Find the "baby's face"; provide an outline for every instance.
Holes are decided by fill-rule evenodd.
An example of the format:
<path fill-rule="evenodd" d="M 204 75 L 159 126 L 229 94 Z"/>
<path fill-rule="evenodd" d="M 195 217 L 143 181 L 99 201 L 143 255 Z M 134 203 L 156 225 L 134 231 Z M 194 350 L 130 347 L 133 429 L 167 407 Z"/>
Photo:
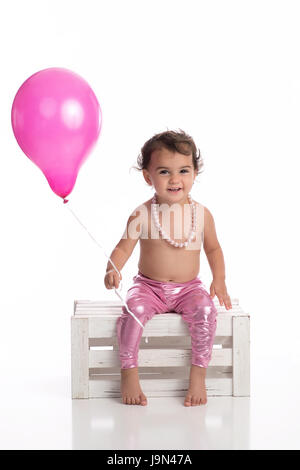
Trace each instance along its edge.
<path fill-rule="evenodd" d="M 187 196 L 191 189 L 196 175 L 193 164 L 192 154 L 187 156 L 176 152 L 175 153 L 163 148 L 164 149 L 152 151 L 150 163 L 147 169 L 142 170 L 145 179 L 148 184 L 153 185 L 156 192 L 159 197 L 161 202 L 174 203 L 187 203 Z"/>

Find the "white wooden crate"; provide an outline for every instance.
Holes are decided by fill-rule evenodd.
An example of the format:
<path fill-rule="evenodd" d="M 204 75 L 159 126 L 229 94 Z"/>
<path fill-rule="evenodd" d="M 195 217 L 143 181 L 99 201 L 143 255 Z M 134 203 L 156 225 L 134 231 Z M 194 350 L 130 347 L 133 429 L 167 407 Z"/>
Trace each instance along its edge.
<path fill-rule="evenodd" d="M 116 321 L 122 312 L 122 303 L 118 301 L 99 301 L 77 300 L 74 304 L 74 314 L 71 319 L 72 398 L 120 397 L 120 363 L 116 327 Z M 184 396 L 188 388 L 191 359 L 191 341 L 188 327 L 179 313 L 164 313 L 155 315 L 145 326 L 139 348 L 139 376 L 142 389 L 148 397 L 171 396 Z M 232 309 L 228 311 L 213 299 L 218 312 L 216 333 L 211 360 L 207 369 L 206 384 L 208 396 L 250 396 L 250 315 L 243 312 L 239 305 L 238 299 L 232 299 Z"/>

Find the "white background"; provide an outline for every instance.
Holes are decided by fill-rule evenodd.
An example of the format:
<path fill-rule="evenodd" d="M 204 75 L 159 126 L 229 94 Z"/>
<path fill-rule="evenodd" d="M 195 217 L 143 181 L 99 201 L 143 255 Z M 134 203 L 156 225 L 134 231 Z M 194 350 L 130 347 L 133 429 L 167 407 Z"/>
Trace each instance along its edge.
<path fill-rule="evenodd" d="M 299 18 L 297 1 L 186 1 L 168 0 L 137 1 L 14 0 L 1 4 L 0 19 L 1 66 L 0 109 L 1 181 L 1 321 L 0 334 L 1 380 L 4 386 L 21 388 L 27 377 L 70 377 L 70 320 L 75 299 L 119 300 L 113 290 L 106 290 L 103 281 L 107 258 L 77 222 L 59 197 L 52 192 L 43 174 L 22 152 L 13 135 L 10 118 L 12 102 L 19 87 L 33 73 L 49 67 L 65 67 L 81 75 L 92 87 L 99 101 L 103 115 L 102 129 L 98 142 L 79 173 L 75 187 L 69 198 L 72 209 L 109 254 L 121 237 L 127 217 L 134 208 L 153 194 L 141 174 L 130 167 L 135 164 L 142 145 L 155 133 L 170 129 L 183 129 L 193 137 L 203 156 L 205 167 L 194 186 L 192 196 L 212 211 L 225 259 L 227 289 L 232 298 L 238 298 L 243 309 L 251 315 L 251 367 L 255 368 L 261 359 L 267 357 L 278 363 L 278 370 L 292 359 L 299 363 L 299 209 L 299 135 L 300 113 Z M 137 271 L 139 251 L 138 245 L 123 271 L 123 296 Z M 207 259 L 202 252 L 200 275 L 208 290 L 212 279 Z"/>

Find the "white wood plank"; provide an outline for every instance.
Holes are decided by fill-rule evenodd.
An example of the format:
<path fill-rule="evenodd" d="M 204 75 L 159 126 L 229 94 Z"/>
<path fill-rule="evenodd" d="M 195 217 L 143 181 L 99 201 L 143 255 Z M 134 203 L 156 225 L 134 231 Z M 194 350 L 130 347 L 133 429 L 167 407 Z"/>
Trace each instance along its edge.
<path fill-rule="evenodd" d="M 233 317 L 233 396 L 250 396 L 250 317 Z"/>
<path fill-rule="evenodd" d="M 167 336 L 163 337 L 142 337 L 140 343 L 140 349 L 152 349 L 159 348 L 163 349 L 170 348 L 174 348 L 191 349 L 191 340 L 190 336 Z M 89 338 L 89 343 L 90 349 L 94 349 L 101 346 L 103 350 L 105 346 L 110 347 L 110 349 L 119 350 L 119 347 L 117 337 L 112 337 L 110 338 Z M 232 348 L 232 336 L 215 336 L 214 341 L 213 348 Z M 146 342 L 146 338 L 148 341 Z"/>
<path fill-rule="evenodd" d="M 119 316 L 122 314 L 122 308 L 118 306 L 114 307 L 110 306 L 104 307 L 106 308 L 100 307 L 95 306 L 93 307 L 77 307 L 73 315 L 78 316 L 100 316 L 105 314 Z M 238 315 L 245 316 L 250 314 L 243 311 L 240 306 L 233 307 L 232 309 L 228 310 L 223 306 L 218 306 L 220 307 L 216 307 L 218 315 L 230 315 L 228 316 Z M 176 313 L 179 315 L 181 313 L 169 311 L 171 312 L 158 313 L 157 315 L 163 315 L 167 313 Z"/>
<path fill-rule="evenodd" d="M 185 396 L 188 389 L 189 381 L 188 379 L 140 379 L 141 388 L 147 397 L 179 396 Z M 120 380 L 90 380 L 89 387 L 90 398 L 113 397 L 121 397 L 120 388 Z M 207 378 L 206 381 L 207 396 L 232 396 L 232 378 Z"/>
<path fill-rule="evenodd" d="M 75 300 L 74 303 L 74 310 L 77 310 L 81 308 L 91 308 L 95 307 L 96 308 L 105 308 L 110 307 L 117 308 L 121 308 L 123 304 L 120 300 L 113 301 L 113 300 L 106 301 L 98 300 Z M 238 306 L 239 304 L 239 299 L 235 298 L 231 298 L 232 307 Z M 218 299 L 216 297 L 212 300 L 216 306 L 220 306 Z"/>
<path fill-rule="evenodd" d="M 173 313 L 165 313 L 160 315 L 155 315 L 145 326 L 142 336 L 154 337 L 169 336 L 181 336 L 189 335 L 188 327 L 179 314 Z M 108 314 L 97 317 L 89 317 L 89 338 L 107 338 L 116 336 L 116 317 L 113 315 L 106 315 Z M 232 316 L 220 315 L 217 319 L 217 323 L 216 336 L 232 336 Z M 81 318 L 79 315 L 74 318 Z"/>
<path fill-rule="evenodd" d="M 88 353 L 89 355 L 88 336 L 88 324 L 89 320 L 88 318 L 78 319 L 74 317 L 71 317 L 71 364 L 72 386 L 72 398 L 88 398 L 89 394 L 89 373 L 88 364 L 89 360 Z"/>
<path fill-rule="evenodd" d="M 117 315 L 118 316 L 122 314 L 122 309 L 123 303 L 119 301 L 86 301 L 76 300 L 74 303 L 74 314 L 83 316 L 85 315 L 89 316 L 107 314 Z M 218 314 L 233 315 L 245 315 L 245 314 L 239 305 L 238 299 L 232 299 L 232 310 L 226 310 L 225 306 L 220 306 L 218 300 L 213 300 L 216 308 L 217 308 Z M 173 312 L 167 312 L 170 313 L 175 313 Z"/>
<path fill-rule="evenodd" d="M 175 366 L 179 367 L 188 366 L 191 364 L 191 350 L 187 349 L 140 349 L 138 359 L 139 367 L 145 367 L 149 366 L 154 367 L 170 367 Z M 106 351 L 90 350 L 89 355 L 89 368 L 97 368 L 120 367 L 119 351 Z M 228 348 L 226 349 L 213 350 L 211 360 L 209 364 L 211 366 L 232 366 L 232 349 Z"/>

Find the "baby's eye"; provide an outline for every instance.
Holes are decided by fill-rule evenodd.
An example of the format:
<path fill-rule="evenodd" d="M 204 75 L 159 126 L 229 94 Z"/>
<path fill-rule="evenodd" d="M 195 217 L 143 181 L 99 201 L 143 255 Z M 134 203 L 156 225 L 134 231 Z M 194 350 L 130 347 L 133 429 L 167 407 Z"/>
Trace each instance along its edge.
<path fill-rule="evenodd" d="M 183 169 L 179 171 L 182 173 L 187 173 L 190 171 L 187 169 Z M 158 173 L 160 174 L 164 174 L 168 173 L 168 170 L 162 170 Z"/>

